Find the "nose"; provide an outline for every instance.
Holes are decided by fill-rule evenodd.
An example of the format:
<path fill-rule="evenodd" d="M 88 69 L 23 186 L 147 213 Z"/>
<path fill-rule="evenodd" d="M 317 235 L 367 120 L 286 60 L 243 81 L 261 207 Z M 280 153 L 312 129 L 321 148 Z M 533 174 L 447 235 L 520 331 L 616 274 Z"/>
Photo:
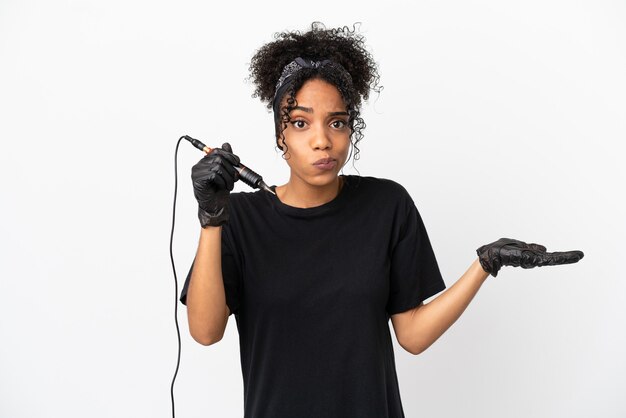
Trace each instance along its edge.
<path fill-rule="evenodd" d="M 312 138 L 311 143 L 313 149 L 318 150 L 323 150 L 332 148 L 332 142 L 329 134 L 322 128 L 315 131 Z"/>

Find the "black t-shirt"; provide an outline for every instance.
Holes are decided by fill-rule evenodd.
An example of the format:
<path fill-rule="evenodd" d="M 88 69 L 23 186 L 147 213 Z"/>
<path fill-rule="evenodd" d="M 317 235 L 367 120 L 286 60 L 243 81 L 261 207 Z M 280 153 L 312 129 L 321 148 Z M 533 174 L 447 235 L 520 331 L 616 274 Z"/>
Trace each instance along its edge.
<path fill-rule="evenodd" d="M 404 416 L 399 390 L 389 323 L 390 315 L 410 309 L 446 288 L 425 228 L 416 206 L 406 190 L 397 182 L 379 178 L 344 175 L 344 183 L 338 195 L 330 202 L 313 208 L 298 208 L 286 205 L 268 191 L 231 193 L 230 222 L 222 228 L 222 270 L 227 303 L 237 322 L 244 387 L 245 418 L 343 418 L 349 417 L 399 418 Z M 184 304 L 190 277 L 189 273 L 180 298 Z"/>

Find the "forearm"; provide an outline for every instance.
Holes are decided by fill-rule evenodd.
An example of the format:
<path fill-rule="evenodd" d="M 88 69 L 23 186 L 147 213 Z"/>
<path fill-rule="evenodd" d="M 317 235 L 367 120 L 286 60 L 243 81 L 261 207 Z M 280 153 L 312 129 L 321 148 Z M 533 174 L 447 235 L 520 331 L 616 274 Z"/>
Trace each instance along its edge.
<path fill-rule="evenodd" d="M 483 270 L 477 258 L 459 280 L 430 302 L 415 310 L 409 323 L 410 329 L 408 333 L 411 352 L 417 354 L 424 351 L 431 345 L 459 318 L 474 297 L 489 274 Z"/>
<path fill-rule="evenodd" d="M 187 293 L 187 307 L 189 328 L 192 336 L 197 342 L 207 345 L 218 341 L 222 338 L 228 316 L 226 309 L 225 293 L 221 267 L 221 227 L 207 227 L 202 229 L 197 252 Z"/>

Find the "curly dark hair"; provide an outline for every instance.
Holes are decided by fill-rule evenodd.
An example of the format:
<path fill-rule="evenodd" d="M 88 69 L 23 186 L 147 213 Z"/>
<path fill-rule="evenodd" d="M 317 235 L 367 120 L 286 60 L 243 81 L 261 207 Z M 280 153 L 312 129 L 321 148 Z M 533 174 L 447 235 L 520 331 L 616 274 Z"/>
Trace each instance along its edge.
<path fill-rule="evenodd" d="M 267 43 L 257 50 L 251 60 L 249 68 L 250 78 L 256 86 L 252 98 L 259 98 L 266 103 L 269 110 L 273 109 L 273 102 L 277 83 L 285 66 L 298 57 L 316 61 L 327 59 L 340 64 L 344 67 L 351 77 L 351 82 L 330 66 L 315 68 L 303 68 L 294 75 L 290 86 L 285 93 L 286 105 L 280 108 L 280 115 L 275 114 L 276 146 L 283 151 L 283 158 L 288 150 L 280 145 L 279 138 L 286 145 L 283 131 L 291 120 L 289 113 L 296 105 L 295 94 L 308 79 L 320 78 L 336 86 L 346 104 L 349 115 L 348 124 L 351 130 L 350 139 L 355 150 L 354 160 L 359 159 L 359 149 L 357 145 L 363 136 L 362 131 L 366 125 L 360 114 L 362 100 L 368 100 L 370 90 L 380 93 L 383 87 L 378 85 L 379 77 L 377 65 L 372 56 L 366 49 L 364 36 L 357 33 L 357 22 L 351 30 L 348 26 L 339 28 L 327 29 L 322 22 L 313 22 L 309 31 L 303 33 L 299 31 L 288 31 L 274 34 L 274 41 Z"/>

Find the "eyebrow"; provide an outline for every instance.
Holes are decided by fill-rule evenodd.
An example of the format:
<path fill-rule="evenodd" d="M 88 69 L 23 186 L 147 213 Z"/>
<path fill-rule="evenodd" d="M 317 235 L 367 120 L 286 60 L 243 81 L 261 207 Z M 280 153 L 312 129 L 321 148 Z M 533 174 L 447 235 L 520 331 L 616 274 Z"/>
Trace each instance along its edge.
<path fill-rule="evenodd" d="M 291 109 L 292 110 L 300 110 L 304 111 L 308 113 L 314 113 L 313 109 L 308 107 L 298 106 L 296 106 Z M 342 111 L 338 111 L 340 112 L 329 112 L 328 115 L 329 116 L 345 115 L 349 115 L 348 112 Z"/>

